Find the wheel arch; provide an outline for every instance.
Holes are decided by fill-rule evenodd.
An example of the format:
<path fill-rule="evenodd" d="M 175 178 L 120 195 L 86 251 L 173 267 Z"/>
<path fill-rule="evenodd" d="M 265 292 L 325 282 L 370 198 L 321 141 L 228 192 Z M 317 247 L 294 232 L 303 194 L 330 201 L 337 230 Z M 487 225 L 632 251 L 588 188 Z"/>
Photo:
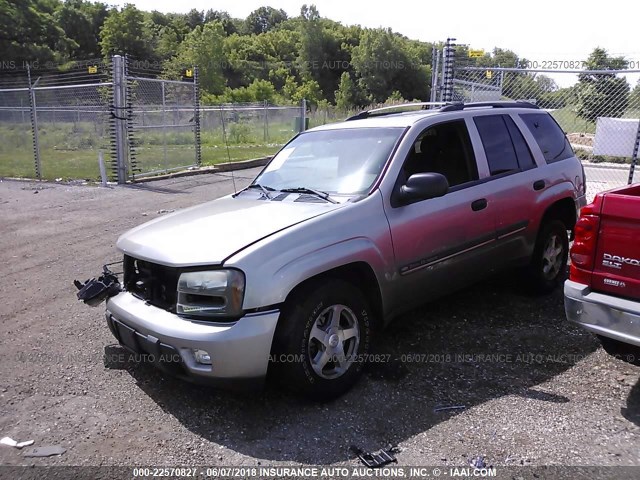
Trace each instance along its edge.
<path fill-rule="evenodd" d="M 368 302 L 373 314 L 373 324 L 374 330 L 378 330 L 384 327 L 384 312 L 382 294 L 378 280 L 373 269 L 367 262 L 361 261 L 355 261 L 350 263 L 335 267 L 307 278 L 295 286 L 288 294 L 285 300 L 285 304 L 293 297 L 308 288 L 311 288 L 313 284 L 324 280 L 329 281 L 333 279 L 338 279 L 346 281 L 361 290 Z"/>
<path fill-rule="evenodd" d="M 574 200 L 569 197 L 565 197 L 556 201 L 547 207 L 541 219 L 540 228 L 547 222 L 555 219 L 562 221 L 567 227 L 567 229 L 573 231 L 577 218 L 576 205 Z"/>

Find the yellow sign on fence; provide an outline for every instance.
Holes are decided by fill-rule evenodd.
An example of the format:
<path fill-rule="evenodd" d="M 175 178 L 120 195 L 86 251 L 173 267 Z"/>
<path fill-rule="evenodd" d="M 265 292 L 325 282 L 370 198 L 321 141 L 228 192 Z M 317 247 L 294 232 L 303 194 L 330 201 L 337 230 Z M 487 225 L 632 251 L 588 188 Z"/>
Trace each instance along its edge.
<path fill-rule="evenodd" d="M 93 65 L 95 66 L 88 66 L 88 73 L 91 74 L 96 74 L 98 73 L 98 69 L 97 65 Z"/>
<path fill-rule="evenodd" d="M 471 49 L 468 52 L 468 56 L 471 58 L 479 58 L 484 56 L 485 52 L 483 49 L 479 49 L 475 50 Z"/>

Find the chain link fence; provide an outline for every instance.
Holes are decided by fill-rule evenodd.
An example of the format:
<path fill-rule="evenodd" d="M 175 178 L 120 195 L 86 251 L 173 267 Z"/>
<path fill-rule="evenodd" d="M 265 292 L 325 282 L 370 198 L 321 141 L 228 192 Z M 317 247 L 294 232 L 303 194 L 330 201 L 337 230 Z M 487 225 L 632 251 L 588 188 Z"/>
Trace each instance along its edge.
<path fill-rule="evenodd" d="M 306 117 L 302 112 L 302 107 L 297 105 L 285 106 L 276 106 L 265 102 L 261 103 L 230 104 L 205 106 L 201 107 L 201 138 L 202 158 L 204 164 L 214 164 L 247 159 L 264 157 L 272 155 L 285 143 L 300 130 L 300 126 Z"/>
<path fill-rule="evenodd" d="M 91 60 L 79 63 L 66 72 L 41 71 L 25 69 L 0 78 L 0 176 L 38 178 L 49 180 L 70 179 L 100 180 L 101 176 L 98 158 L 101 152 L 111 180 L 125 181 L 186 168 L 270 156 L 304 127 L 345 118 L 326 111 L 323 119 L 308 118 L 305 104 L 281 106 L 265 103 L 200 106 L 196 67 L 191 69 L 191 78 L 180 81 L 161 78 L 162 72 L 140 67 L 138 62 L 116 56 L 109 61 Z"/>
<path fill-rule="evenodd" d="M 624 185 L 632 181 L 640 130 L 640 86 L 633 87 L 630 80 L 640 72 L 636 70 L 610 71 L 584 71 L 535 70 L 467 67 L 456 69 L 453 84 L 453 101 L 476 102 L 503 100 L 522 100 L 531 102 L 550 113 L 564 130 L 577 156 L 582 160 L 588 180 L 589 196 L 593 196 L 596 192 Z"/>
<path fill-rule="evenodd" d="M 32 70 L 27 64 L 23 71 L 0 79 L 0 171 L 0 175 L 49 179 L 66 178 L 95 179 L 100 177 L 98 159 L 99 151 L 108 151 L 109 144 L 108 127 L 108 99 L 110 95 L 109 66 L 100 60 L 90 60 L 80 65 L 72 65 L 68 72 L 59 72 Z"/>
<path fill-rule="evenodd" d="M 132 178 L 159 173 L 168 172 L 200 164 L 201 160 L 197 145 L 198 118 L 199 112 L 195 101 L 196 95 L 194 83 L 128 76 L 127 79 L 129 91 L 130 113 L 129 135 L 130 145 L 130 169 Z"/>

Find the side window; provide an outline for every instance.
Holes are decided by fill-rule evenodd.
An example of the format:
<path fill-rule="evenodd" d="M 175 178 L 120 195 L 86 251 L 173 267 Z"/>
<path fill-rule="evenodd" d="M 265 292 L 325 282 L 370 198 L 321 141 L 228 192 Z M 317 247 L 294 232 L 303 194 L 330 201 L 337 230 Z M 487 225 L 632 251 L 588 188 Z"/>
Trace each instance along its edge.
<path fill-rule="evenodd" d="M 504 119 L 502 115 L 492 115 L 475 117 L 474 120 L 482 141 L 491 175 L 498 175 L 506 172 L 517 171 L 520 169 L 513 143 Z"/>
<path fill-rule="evenodd" d="M 434 172 L 440 173 L 446 177 L 451 187 L 479 179 L 476 162 L 467 128 L 463 120 L 456 121 L 442 123 L 430 127 L 419 135 L 411 152 L 404 163 L 403 170 L 406 178 L 416 173 Z"/>
<path fill-rule="evenodd" d="M 570 145 L 561 129 L 554 119 L 548 113 L 533 113 L 529 114 L 519 114 L 534 137 L 539 146 L 542 151 L 547 163 L 551 163 L 572 157 L 574 154 Z"/>
<path fill-rule="evenodd" d="M 510 134 L 516 153 L 519 165 L 522 170 L 525 170 L 536 167 L 536 165 L 530 150 L 521 132 L 513 120 L 510 116 L 505 115 L 504 119 Z"/>

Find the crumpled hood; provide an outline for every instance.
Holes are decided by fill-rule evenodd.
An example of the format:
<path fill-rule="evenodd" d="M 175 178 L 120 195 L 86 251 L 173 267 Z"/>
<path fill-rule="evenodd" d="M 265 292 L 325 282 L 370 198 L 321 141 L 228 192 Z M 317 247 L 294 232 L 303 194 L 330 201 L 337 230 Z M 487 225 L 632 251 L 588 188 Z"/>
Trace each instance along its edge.
<path fill-rule="evenodd" d="M 117 247 L 126 254 L 138 258 L 169 266 L 191 266 L 220 264 L 231 255 L 264 238 L 286 228 L 319 215 L 332 211 L 345 205 L 324 203 L 285 202 L 224 197 L 223 198 L 173 213 L 156 219 L 141 225 L 125 233 L 118 239 Z"/>

